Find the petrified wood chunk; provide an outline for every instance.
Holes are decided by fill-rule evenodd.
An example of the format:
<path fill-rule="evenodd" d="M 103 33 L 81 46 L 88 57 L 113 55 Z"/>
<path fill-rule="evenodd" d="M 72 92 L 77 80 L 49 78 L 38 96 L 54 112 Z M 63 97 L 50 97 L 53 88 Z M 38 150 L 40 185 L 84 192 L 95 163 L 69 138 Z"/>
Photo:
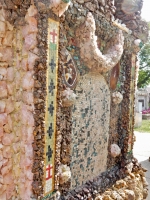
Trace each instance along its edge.
<path fill-rule="evenodd" d="M 114 66 L 111 72 L 110 81 L 110 88 L 113 90 L 115 90 L 117 85 L 118 80 L 120 71 L 120 63 L 119 63 L 115 66 Z"/>

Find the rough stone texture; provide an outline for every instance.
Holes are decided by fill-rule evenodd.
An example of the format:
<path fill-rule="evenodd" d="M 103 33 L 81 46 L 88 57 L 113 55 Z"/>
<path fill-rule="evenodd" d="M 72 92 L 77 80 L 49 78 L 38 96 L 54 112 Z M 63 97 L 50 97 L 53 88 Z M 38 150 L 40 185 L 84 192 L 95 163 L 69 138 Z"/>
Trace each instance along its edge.
<path fill-rule="evenodd" d="M 109 126 L 110 104 L 110 94 L 108 86 L 105 81 L 103 77 L 99 74 L 93 73 L 89 73 L 81 77 L 75 90 L 76 96 L 77 94 L 77 99 L 72 109 L 72 149 L 71 158 L 72 156 L 71 162 L 72 184 L 72 188 L 74 188 L 81 185 L 87 181 L 95 177 L 102 172 L 106 170 L 107 157 L 108 139 Z M 78 174 L 79 171 L 83 173 Z"/>
<path fill-rule="evenodd" d="M 0 174 L 4 181 L 2 182 L 0 194 L 0 199 L 10 199 L 14 198 L 29 199 L 33 193 L 32 190 L 33 173 L 32 172 L 33 156 L 33 152 L 32 143 L 34 138 L 33 136 L 34 124 L 33 111 L 34 113 L 33 95 L 32 91 L 34 86 L 33 73 L 34 73 L 33 68 L 34 63 L 37 56 L 30 57 L 31 52 L 28 52 L 29 49 L 26 45 L 27 41 L 21 31 L 23 27 L 18 26 L 17 28 L 12 26 L 9 22 L 6 17 L 7 11 L 1 8 L 0 13 L 0 18 L 5 26 L 2 26 L 0 33 L 3 33 L 2 42 L 2 46 L 0 50 L 1 55 L 0 61 L 1 65 L 5 67 L 5 71 L 2 67 L 2 75 L 0 84 L 2 89 L 1 98 L 5 104 L 1 103 L 1 118 L 3 118 L 1 126 L 2 130 L 1 135 L 1 141 L 3 145 L 1 149 L 3 155 L 0 167 Z M 35 34 L 35 29 L 31 29 L 28 24 L 30 20 L 34 21 L 36 27 L 36 19 L 27 12 L 26 17 L 26 21 L 28 30 L 27 35 L 30 33 L 30 35 Z M 34 42 L 30 39 L 30 50 L 36 47 Z M 1 73 L 1 67 L 0 68 Z"/>
<path fill-rule="evenodd" d="M 102 195 L 96 195 L 98 196 L 94 199 L 96 200 L 100 199 L 100 198 L 104 200 L 115 199 L 121 200 L 125 199 L 130 200 L 137 200 L 146 199 L 146 198 L 148 195 L 148 189 L 146 184 L 145 183 L 145 176 L 143 173 L 142 169 L 136 172 L 131 173 L 125 178 L 121 180 L 118 180 L 110 189 L 105 191 Z"/>
<path fill-rule="evenodd" d="M 115 16 L 116 17 L 122 21 L 122 23 L 126 24 L 127 27 L 131 30 L 132 30 L 132 34 L 136 37 L 141 39 L 144 43 L 145 42 L 147 41 L 148 33 L 148 27 L 146 22 L 142 20 L 140 14 L 141 14 L 141 10 L 143 5 L 143 1 L 141 0 L 115 0 L 116 11 Z"/>

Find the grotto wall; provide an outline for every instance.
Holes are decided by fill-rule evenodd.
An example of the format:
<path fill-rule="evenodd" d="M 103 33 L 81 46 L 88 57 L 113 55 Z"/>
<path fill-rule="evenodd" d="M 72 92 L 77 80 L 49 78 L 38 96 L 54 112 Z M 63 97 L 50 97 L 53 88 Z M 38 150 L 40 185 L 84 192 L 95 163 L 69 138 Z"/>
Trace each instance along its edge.
<path fill-rule="evenodd" d="M 144 173 L 145 171 L 133 156 L 132 151 L 134 140 L 133 130 L 134 124 L 134 96 L 136 76 L 136 55 L 140 48 L 141 44 L 147 40 L 148 33 L 147 24 L 140 19 L 141 0 L 131 2 L 126 0 L 115 1 L 111 0 L 72 0 L 0 0 L 0 199 L 4 200 L 15 199 L 27 200 L 32 199 L 127 199 L 145 199 L 147 195 L 147 184 Z M 129 7 L 133 8 L 129 13 L 124 10 Z M 135 28 L 132 24 L 136 24 Z"/>

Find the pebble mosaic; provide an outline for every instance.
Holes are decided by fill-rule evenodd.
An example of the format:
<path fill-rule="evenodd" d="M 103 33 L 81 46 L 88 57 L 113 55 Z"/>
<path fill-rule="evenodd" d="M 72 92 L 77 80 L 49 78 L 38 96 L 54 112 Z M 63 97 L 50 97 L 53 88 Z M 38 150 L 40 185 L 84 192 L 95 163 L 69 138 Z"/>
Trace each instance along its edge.
<path fill-rule="evenodd" d="M 93 73 L 89 73 L 81 77 L 75 90 L 77 97 L 77 99 L 72 109 L 72 151 L 71 155 L 72 159 L 71 164 L 71 169 L 72 179 L 71 177 L 72 184 L 72 188 L 79 186 L 106 170 L 108 141 L 109 133 L 108 135 L 109 129 L 110 103 L 110 92 L 107 84 L 104 78 L 101 74 Z M 83 173 L 77 173 L 80 171 Z"/>

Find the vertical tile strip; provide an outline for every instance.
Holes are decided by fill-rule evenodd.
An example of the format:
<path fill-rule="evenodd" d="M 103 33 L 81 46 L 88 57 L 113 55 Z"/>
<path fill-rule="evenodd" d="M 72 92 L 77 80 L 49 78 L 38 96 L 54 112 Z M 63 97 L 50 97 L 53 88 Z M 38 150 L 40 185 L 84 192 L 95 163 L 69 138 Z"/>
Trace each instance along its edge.
<path fill-rule="evenodd" d="M 54 190 L 54 179 L 55 163 L 54 165 L 55 159 L 55 147 L 56 127 L 56 111 L 57 91 L 57 80 L 58 60 L 58 48 L 59 28 L 59 22 L 55 21 L 51 19 L 48 19 L 48 47 L 47 56 L 48 56 L 47 63 L 48 66 L 47 71 L 47 90 L 46 105 L 45 126 L 45 161 L 44 190 L 44 194 L 45 196 L 53 192 Z"/>
<path fill-rule="evenodd" d="M 132 56 L 131 63 L 131 74 L 130 89 L 130 104 L 129 119 L 129 132 L 128 147 L 128 152 L 131 152 L 132 151 L 133 135 L 133 130 L 134 132 L 133 127 L 134 111 L 134 103 L 135 87 L 135 74 L 136 76 L 135 72 L 136 60 L 136 55 L 133 54 Z"/>

